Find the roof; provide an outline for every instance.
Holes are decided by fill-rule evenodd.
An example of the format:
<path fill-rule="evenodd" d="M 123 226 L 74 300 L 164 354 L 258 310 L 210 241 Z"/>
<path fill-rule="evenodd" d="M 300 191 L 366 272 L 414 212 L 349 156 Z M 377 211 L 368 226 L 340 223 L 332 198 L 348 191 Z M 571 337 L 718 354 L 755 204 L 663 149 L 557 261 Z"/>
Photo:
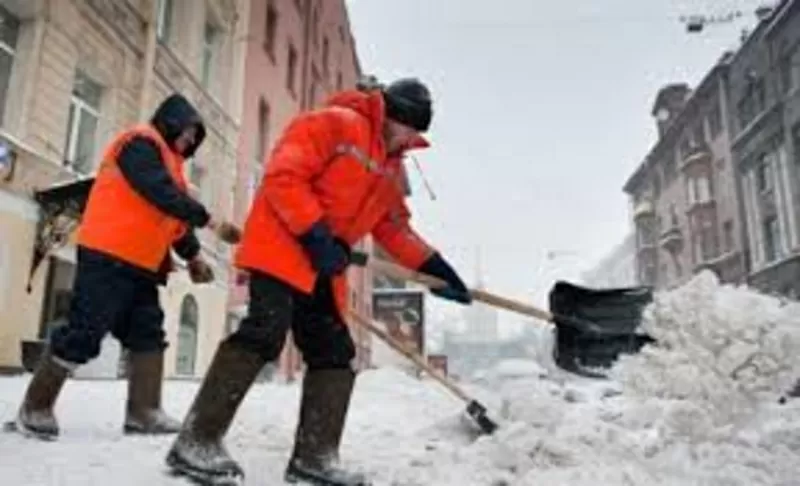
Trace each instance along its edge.
<path fill-rule="evenodd" d="M 772 15 L 766 21 L 767 25 L 764 34 L 767 36 L 774 34 L 791 16 L 790 12 L 800 9 L 800 0 L 781 0 L 780 4 L 775 8 Z"/>
<path fill-rule="evenodd" d="M 640 183 L 651 164 L 655 162 L 665 148 L 670 147 L 683 131 L 687 125 L 686 121 L 693 118 L 696 114 L 698 108 L 703 104 L 705 96 L 715 90 L 717 86 L 715 81 L 728 69 L 733 53 L 725 52 L 711 69 L 705 75 L 696 89 L 691 92 L 680 111 L 669 125 L 664 133 L 660 136 L 647 155 L 624 184 L 623 191 L 629 194 L 634 192 L 634 188 Z M 658 98 L 654 107 L 659 103 Z M 665 93 L 662 89 L 659 94 Z"/>

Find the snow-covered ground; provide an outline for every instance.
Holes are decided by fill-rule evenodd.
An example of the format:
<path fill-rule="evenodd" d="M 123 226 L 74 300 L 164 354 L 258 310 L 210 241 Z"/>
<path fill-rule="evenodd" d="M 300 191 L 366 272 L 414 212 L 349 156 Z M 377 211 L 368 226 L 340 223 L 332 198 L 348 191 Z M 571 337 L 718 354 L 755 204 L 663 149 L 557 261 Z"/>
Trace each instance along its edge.
<path fill-rule="evenodd" d="M 741 289 L 719 287 L 710 275 L 701 275 L 682 289 L 660 296 L 647 315 L 646 327 L 662 344 L 620 361 L 609 381 L 588 380 L 561 373 L 543 356 L 538 363 L 505 363 L 483 374 L 482 388 L 469 387 L 487 405 L 503 427 L 494 436 L 475 439 L 461 421 L 463 404 L 429 380 L 420 381 L 389 369 L 366 372 L 359 377 L 343 445 L 343 459 L 374 475 L 375 485 L 488 485 L 575 486 L 579 485 L 776 486 L 800 485 L 800 398 L 779 406 L 778 400 L 800 374 L 800 308 Z M 122 382 L 70 381 L 57 407 L 62 426 L 62 440 L 47 444 L 7 434 L 0 435 L 0 479 L 8 485 L 177 485 L 186 483 L 164 475 L 163 458 L 172 438 L 126 438 L 120 433 L 125 386 Z M 291 446 L 299 392 L 294 385 L 264 384 L 255 386 L 245 401 L 228 437 L 229 446 L 247 470 L 247 485 L 278 485 Z M 28 377 L 0 379 L 0 421 L 12 417 Z M 180 417 L 188 406 L 198 384 L 169 381 L 165 393 L 167 408 Z"/>

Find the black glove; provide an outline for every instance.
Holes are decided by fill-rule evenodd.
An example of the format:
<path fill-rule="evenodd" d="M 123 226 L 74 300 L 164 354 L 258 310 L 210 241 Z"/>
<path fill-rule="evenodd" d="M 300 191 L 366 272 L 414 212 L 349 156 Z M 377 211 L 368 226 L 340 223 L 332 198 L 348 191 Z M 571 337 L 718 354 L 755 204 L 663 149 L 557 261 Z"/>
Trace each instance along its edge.
<path fill-rule="evenodd" d="M 330 277 L 342 273 L 346 269 L 349 264 L 349 247 L 340 240 L 335 239 L 327 225 L 321 221 L 316 223 L 305 233 L 298 238 L 299 241 L 309 256 L 313 267 L 321 276 Z"/>
<path fill-rule="evenodd" d="M 418 271 L 438 278 L 446 282 L 449 286 L 438 289 L 430 289 L 433 294 L 445 299 L 467 304 L 472 303 L 472 297 L 468 289 L 462 280 L 448 262 L 438 253 L 435 253 L 419 267 Z"/>

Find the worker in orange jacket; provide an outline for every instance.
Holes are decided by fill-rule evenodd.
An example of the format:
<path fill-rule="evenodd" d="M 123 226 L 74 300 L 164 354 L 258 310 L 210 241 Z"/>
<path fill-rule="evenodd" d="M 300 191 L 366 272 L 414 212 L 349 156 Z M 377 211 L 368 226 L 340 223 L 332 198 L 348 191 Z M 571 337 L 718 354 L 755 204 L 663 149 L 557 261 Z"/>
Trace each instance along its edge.
<path fill-rule="evenodd" d="M 355 378 L 351 363 L 356 351 L 345 321 L 348 295 L 346 274 L 351 247 L 368 234 L 402 265 L 439 277 L 450 284 L 437 295 L 464 303 L 470 302 L 469 292 L 450 264 L 411 228 L 405 198 L 402 154 L 407 150 L 429 145 L 420 134 L 428 129 L 433 114 L 429 89 L 417 79 L 401 79 L 385 87 L 375 86 L 336 93 L 323 108 L 299 114 L 285 130 L 265 163 L 265 174 L 252 202 L 234 264 L 250 273 L 248 313 L 237 330 L 221 343 L 166 462 L 175 472 L 202 481 L 214 482 L 244 476 L 241 468 L 229 455 L 221 442 L 237 409 L 262 367 L 279 357 L 289 328 L 306 364 L 294 451 L 285 472 L 286 480 L 321 485 L 366 485 L 364 478 L 338 468 L 335 463 Z"/>
<path fill-rule="evenodd" d="M 149 123 L 139 124 L 122 131 L 105 148 L 77 234 L 77 271 L 66 324 L 53 330 L 46 350 L 38 364 L 12 428 L 29 435 L 51 440 L 59 435 L 59 427 L 53 412 L 55 402 L 70 372 L 98 355 L 105 335 L 110 331 L 129 352 L 129 383 L 124 432 L 140 434 L 176 433 L 181 425 L 162 411 L 161 402 L 164 348 L 163 312 L 159 302 L 158 285 L 164 285 L 172 268 L 171 249 L 188 262 L 191 279 L 198 284 L 213 280 L 213 271 L 200 254 L 200 245 L 194 233 L 195 228 L 211 228 L 221 238 L 230 243 L 238 242 L 239 230 L 229 223 L 212 219 L 205 207 L 190 196 L 184 174 L 184 161 L 192 156 L 204 140 L 205 132 L 203 121 L 195 109 L 183 96 L 175 94 L 162 101 Z"/>

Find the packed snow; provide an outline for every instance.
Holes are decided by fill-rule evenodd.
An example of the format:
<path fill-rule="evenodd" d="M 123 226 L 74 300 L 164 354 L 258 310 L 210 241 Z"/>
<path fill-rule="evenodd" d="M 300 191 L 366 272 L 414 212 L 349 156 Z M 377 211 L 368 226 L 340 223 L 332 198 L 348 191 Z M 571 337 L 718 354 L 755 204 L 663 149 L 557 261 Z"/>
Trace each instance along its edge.
<path fill-rule="evenodd" d="M 467 390 L 490 408 L 490 415 L 502 424 L 494 436 L 477 436 L 461 412 L 465 405 L 429 378 L 420 380 L 393 369 L 373 370 L 360 374 L 342 447 L 343 460 L 373 476 L 375 486 L 521 485 L 746 486 L 800 486 L 800 399 L 778 403 L 800 375 L 800 306 L 738 288 L 719 285 L 711 274 L 701 274 L 682 288 L 658 295 L 646 315 L 644 327 L 660 344 L 619 360 L 606 381 L 577 377 L 555 368 L 545 352 L 534 362 L 507 362 L 485 372 L 479 384 L 465 384 Z M 164 474 L 163 459 L 172 438 L 129 438 L 121 435 L 125 390 L 124 381 L 70 381 L 57 406 L 63 434 L 59 442 L 43 443 L 9 434 L 0 434 L 0 474 L 4 484 L 48 486 L 95 485 L 178 485 L 187 483 Z M 247 472 L 246 485 L 278 485 L 292 442 L 299 395 L 297 385 L 269 383 L 254 386 L 240 410 L 226 441 Z M 28 377 L 0 379 L 0 420 L 12 418 Z M 181 417 L 193 397 L 198 383 L 169 381 L 164 397 L 168 410 Z"/>

